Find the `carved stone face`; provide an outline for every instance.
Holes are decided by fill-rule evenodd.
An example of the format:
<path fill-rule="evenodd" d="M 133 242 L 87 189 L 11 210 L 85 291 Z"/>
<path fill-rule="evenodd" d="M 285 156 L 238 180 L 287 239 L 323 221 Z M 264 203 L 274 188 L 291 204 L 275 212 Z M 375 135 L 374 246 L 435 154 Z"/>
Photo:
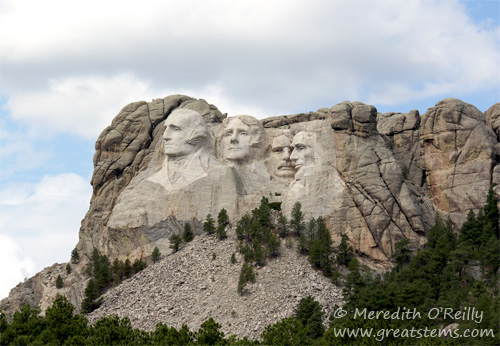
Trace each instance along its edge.
<path fill-rule="evenodd" d="M 163 134 L 164 146 L 165 154 L 170 158 L 182 158 L 198 150 L 204 143 L 205 136 L 198 136 L 197 138 L 193 138 L 193 134 L 201 131 L 198 129 L 203 127 L 204 122 L 200 114 L 194 111 L 182 109 L 172 112 L 165 122 L 165 130 Z"/>
<path fill-rule="evenodd" d="M 288 137 L 284 135 L 281 135 L 275 138 L 274 138 L 271 146 L 270 161 L 270 172 L 273 176 L 286 179 L 290 179 L 294 177 L 296 172 L 295 163 L 291 159 L 291 154 L 293 150 L 292 143 Z"/>
<path fill-rule="evenodd" d="M 246 125 L 240 119 L 233 119 L 228 124 L 223 133 L 222 143 L 223 147 L 223 157 L 230 161 L 246 161 L 251 158 L 251 150 L 252 138 L 250 126 Z"/>
<path fill-rule="evenodd" d="M 295 167 L 297 170 L 296 177 L 302 175 L 306 169 L 313 168 L 315 164 L 314 159 L 315 158 L 314 153 L 313 143 L 314 139 L 310 136 L 309 136 L 304 132 L 300 132 L 295 135 L 292 142 L 293 150 L 290 159 L 295 162 Z"/>

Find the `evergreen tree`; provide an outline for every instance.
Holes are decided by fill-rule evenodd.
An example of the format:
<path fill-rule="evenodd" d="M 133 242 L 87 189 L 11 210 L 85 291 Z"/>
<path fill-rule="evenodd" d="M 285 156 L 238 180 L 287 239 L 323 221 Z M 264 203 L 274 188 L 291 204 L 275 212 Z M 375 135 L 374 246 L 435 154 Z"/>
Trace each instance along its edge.
<path fill-rule="evenodd" d="M 223 225 L 225 228 L 229 223 L 229 216 L 228 218 L 227 210 L 224 208 L 220 210 L 220 211 L 217 218 L 218 225 Z"/>
<path fill-rule="evenodd" d="M 124 276 L 125 278 L 129 278 L 132 274 L 133 270 L 133 268 L 131 264 L 130 259 L 127 258 L 124 264 L 123 269 Z"/>
<path fill-rule="evenodd" d="M 295 317 L 288 317 L 290 318 L 285 318 L 272 325 L 268 325 L 261 335 L 262 343 L 264 345 L 282 345 L 299 346 L 312 344 L 307 337 L 307 332 L 301 323 Z"/>
<path fill-rule="evenodd" d="M 281 238 L 286 238 L 288 235 L 288 221 L 286 217 L 280 211 L 278 219 L 278 224 L 277 229 L 278 227 L 278 233 Z"/>
<path fill-rule="evenodd" d="M 58 275 L 56 279 L 56 287 L 57 289 L 61 289 L 64 285 L 63 280 L 61 276 L 62 275 Z"/>
<path fill-rule="evenodd" d="M 231 259 L 230 260 L 232 264 L 235 264 L 236 262 L 236 254 L 233 252 L 231 256 Z"/>
<path fill-rule="evenodd" d="M 185 242 L 189 242 L 193 240 L 194 238 L 194 234 L 192 230 L 191 224 L 188 222 L 186 222 L 184 226 L 183 239 Z"/>
<path fill-rule="evenodd" d="M 301 210 L 301 204 L 300 202 L 296 202 L 293 207 L 291 214 L 291 216 L 290 225 L 295 234 L 300 237 L 305 228 L 304 217 L 304 216 Z"/>
<path fill-rule="evenodd" d="M 203 225 L 203 229 L 206 233 L 210 235 L 215 233 L 215 222 L 211 215 L 212 214 L 208 214 L 206 218 L 206 220 Z"/>
<path fill-rule="evenodd" d="M 72 250 L 71 255 L 71 261 L 74 265 L 75 264 L 79 263 L 80 259 L 80 257 L 77 249 L 76 248 Z"/>
<path fill-rule="evenodd" d="M 66 266 L 66 272 L 68 275 L 72 272 L 72 268 L 70 264 L 68 263 Z"/>
<path fill-rule="evenodd" d="M 266 264 L 266 260 L 262 246 L 261 242 L 256 238 L 254 238 L 252 243 L 254 260 L 255 260 L 256 264 L 260 266 L 264 266 Z"/>
<path fill-rule="evenodd" d="M 221 325 L 213 320 L 213 318 L 210 318 L 201 324 L 197 334 L 197 345 L 219 345 L 224 344 L 224 334 L 221 330 Z"/>
<path fill-rule="evenodd" d="M 238 286 L 237 291 L 238 289 L 238 293 L 243 294 L 245 291 L 245 287 L 247 282 L 255 282 L 255 274 L 253 270 L 253 268 L 248 262 L 244 262 L 241 269 L 239 279 Z"/>
<path fill-rule="evenodd" d="M 221 224 L 220 223 L 217 227 L 216 231 L 216 235 L 220 240 L 228 238 L 227 237 L 227 233 L 225 228 L 226 227 Z"/>
<path fill-rule="evenodd" d="M 99 289 L 94 279 L 92 277 L 88 283 L 86 288 L 84 292 L 84 299 L 82 302 L 81 309 L 82 313 L 89 313 L 93 311 L 98 308 L 101 304 L 103 300 L 98 300 L 100 294 Z"/>
<path fill-rule="evenodd" d="M 174 250 L 173 251 L 174 253 L 178 251 L 179 249 L 180 244 L 182 243 L 182 239 L 179 235 L 175 234 L 169 238 L 170 244 L 170 248 Z"/>
<path fill-rule="evenodd" d="M 341 241 L 337 249 L 337 263 L 341 265 L 348 265 L 354 256 L 352 247 L 348 244 L 348 238 L 346 234 L 342 235 Z"/>
<path fill-rule="evenodd" d="M 395 248 L 394 253 L 392 257 L 396 262 L 398 268 L 403 268 L 401 267 L 409 263 L 411 259 L 411 252 L 409 248 L 410 240 L 406 238 L 405 238 L 395 244 Z"/>
<path fill-rule="evenodd" d="M 133 264 L 133 266 L 134 274 L 139 272 L 146 268 L 147 267 L 147 263 L 141 258 L 142 259 L 136 259 Z"/>
<path fill-rule="evenodd" d="M 151 260 L 152 258 L 153 263 L 155 263 L 159 261 L 161 257 L 161 253 L 158 247 L 155 247 L 151 255 Z"/>
<path fill-rule="evenodd" d="M 261 199 L 261 203 L 258 209 L 257 215 L 259 224 L 264 227 L 270 227 L 271 223 L 271 209 L 269 203 L 269 201 L 264 195 Z"/>
<path fill-rule="evenodd" d="M 45 316 L 46 328 L 42 334 L 42 338 L 46 344 L 61 345 L 65 345 L 84 344 L 88 335 L 87 320 L 83 315 L 73 315 L 75 307 L 63 296 L 58 296 L 51 306 L 47 308 Z"/>
<path fill-rule="evenodd" d="M 303 326 L 307 332 L 307 336 L 313 339 L 317 339 L 321 337 L 324 333 L 323 318 L 324 313 L 322 312 L 321 305 L 310 296 L 301 299 L 295 311 L 295 317 Z"/>

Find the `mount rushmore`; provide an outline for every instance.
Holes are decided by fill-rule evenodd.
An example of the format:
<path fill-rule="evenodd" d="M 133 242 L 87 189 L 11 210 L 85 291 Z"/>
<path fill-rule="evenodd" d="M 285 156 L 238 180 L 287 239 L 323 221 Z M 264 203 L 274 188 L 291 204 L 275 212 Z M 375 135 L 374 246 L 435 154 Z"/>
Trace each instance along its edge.
<path fill-rule="evenodd" d="M 472 105 L 453 98 L 444 99 L 421 115 L 415 110 L 405 113 L 378 113 L 375 107 L 359 102 L 345 102 L 313 112 L 271 117 L 259 120 L 249 115 L 228 116 L 204 100 L 182 95 L 173 95 L 148 102 L 134 102 L 124 107 L 96 141 L 92 179 L 93 193 L 88 211 L 82 222 L 76 248 L 83 258 L 82 267 L 95 249 L 111 258 L 132 259 L 148 257 L 155 246 L 168 250 L 168 237 L 182 232 L 185 223 L 189 221 L 197 233 L 208 214 L 215 215 L 223 208 L 227 210 L 230 220 L 234 221 L 258 206 L 263 196 L 281 205 L 282 213 L 289 218 L 294 204 L 300 202 L 306 219 L 322 217 L 336 245 L 345 234 L 361 262 L 381 271 L 390 268 L 395 243 L 408 238 L 413 249 L 422 247 L 438 213 L 460 227 L 470 210 L 477 211 L 482 207 L 491 184 L 499 182 L 500 102 L 483 113 Z M 13 311 L 26 303 L 45 308 L 61 292 L 79 307 L 87 280 L 82 270 L 75 270 L 66 281 L 69 285 L 60 291 L 53 287 L 54 276 L 64 271 L 64 265 L 53 265 L 17 286 L 0 305 L 4 311 Z"/>

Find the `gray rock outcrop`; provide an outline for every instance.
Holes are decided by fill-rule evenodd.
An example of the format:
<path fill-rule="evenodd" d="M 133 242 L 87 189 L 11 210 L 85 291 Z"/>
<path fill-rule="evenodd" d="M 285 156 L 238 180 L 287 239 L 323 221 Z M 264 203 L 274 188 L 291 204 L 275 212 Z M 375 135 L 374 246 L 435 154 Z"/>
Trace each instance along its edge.
<path fill-rule="evenodd" d="M 300 202 L 307 218 L 323 216 L 336 244 L 345 233 L 362 262 L 378 269 L 390 268 L 395 243 L 406 237 L 414 248 L 422 247 L 437 211 L 460 227 L 470 209 L 476 211 L 483 205 L 491 182 L 500 182 L 499 154 L 500 122 L 500 102 L 483 113 L 474 106 L 449 97 L 421 114 L 415 110 L 408 113 L 378 113 L 375 107 L 358 102 L 345 102 L 313 112 L 271 117 L 260 121 L 250 116 L 229 117 L 205 101 L 181 95 L 175 95 L 149 102 L 136 102 L 125 106 L 97 140 L 92 180 L 93 192 L 89 210 L 82 222 L 77 248 L 83 258 L 82 267 L 94 248 L 111 257 L 132 260 L 149 255 L 154 245 L 167 250 L 170 235 L 180 233 L 186 221 L 190 221 L 199 234 L 207 213 L 215 215 L 225 207 L 233 221 L 259 205 L 263 195 L 273 202 L 281 202 L 283 212 L 288 218 L 295 202 Z M 45 306 L 51 301 L 53 282 L 43 276 L 54 270 L 49 268 L 15 288 L 1 306 L 18 307 L 23 301 Z M 75 304 L 79 304 L 85 277 L 74 277 L 74 293 L 67 293 Z M 193 121 L 172 121 L 180 111 L 194 115 Z"/>

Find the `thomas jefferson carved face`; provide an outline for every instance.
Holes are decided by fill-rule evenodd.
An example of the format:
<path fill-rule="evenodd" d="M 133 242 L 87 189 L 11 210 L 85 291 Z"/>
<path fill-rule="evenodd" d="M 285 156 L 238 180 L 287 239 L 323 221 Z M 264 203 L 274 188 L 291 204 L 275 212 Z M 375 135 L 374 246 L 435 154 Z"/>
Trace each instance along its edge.
<path fill-rule="evenodd" d="M 219 155 L 224 159 L 234 163 L 240 164 L 245 163 L 253 159 L 259 159 L 260 157 L 259 149 L 264 135 L 264 131 L 259 120 L 247 115 L 234 116 L 236 117 L 226 118 L 223 122 L 217 139 Z"/>
<path fill-rule="evenodd" d="M 290 158 L 295 164 L 295 168 L 297 169 L 296 178 L 302 176 L 306 170 L 313 169 L 315 164 L 315 151 L 314 153 L 315 138 L 314 134 L 310 133 L 302 132 L 298 132 L 294 137 L 292 143 L 293 148 L 294 148 Z"/>
<path fill-rule="evenodd" d="M 286 135 L 283 134 L 275 138 L 274 137 L 271 147 L 271 151 L 269 157 L 269 165 L 268 167 L 272 176 L 284 179 L 289 179 L 293 178 L 296 172 L 295 163 L 291 159 L 291 154 L 293 150 L 292 142 L 290 140 Z"/>
<path fill-rule="evenodd" d="M 224 130 L 222 142 L 223 140 L 224 147 L 224 157 L 228 160 L 241 161 L 245 161 L 249 159 L 251 155 L 251 145 L 252 137 L 250 131 L 250 126 L 246 125 L 239 119 L 233 119 Z"/>
<path fill-rule="evenodd" d="M 169 158 L 180 159 L 194 152 L 200 148 L 205 144 L 207 136 L 207 129 L 206 124 L 201 115 L 196 111 L 185 109 L 180 109 L 172 112 L 165 121 L 165 130 L 163 134 L 164 146 L 165 153 Z"/>

